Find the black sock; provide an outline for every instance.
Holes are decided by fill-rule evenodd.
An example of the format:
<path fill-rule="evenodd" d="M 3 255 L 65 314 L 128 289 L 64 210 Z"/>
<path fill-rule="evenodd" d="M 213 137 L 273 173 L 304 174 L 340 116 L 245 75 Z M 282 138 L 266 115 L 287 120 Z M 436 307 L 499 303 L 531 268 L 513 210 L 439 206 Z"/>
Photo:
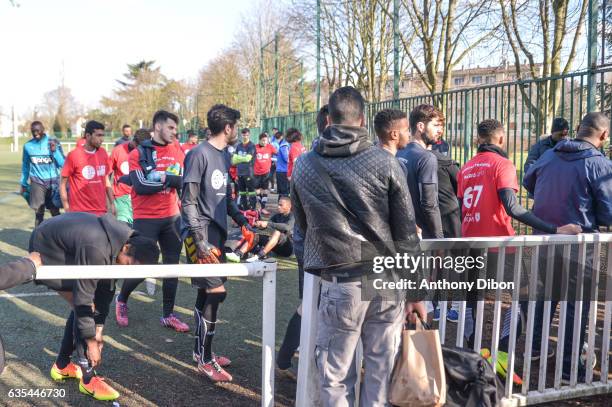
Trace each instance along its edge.
<path fill-rule="evenodd" d="M 198 289 L 198 292 L 196 300 L 195 308 L 201 312 L 202 312 L 203 309 L 206 301 L 207 295 L 207 293 L 205 289 Z"/>
<path fill-rule="evenodd" d="M 166 318 L 170 316 L 173 313 L 178 284 L 178 278 L 164 278 L 162 285 L 163 309 L 163 317 Z"/>
<path fill-rule="evenodd" d="M 217 313 L 219 305 L 219 301 L 214 301 L 213 303 L 207 302 L 204 307 L 202 315 L 204 324 L 203 327 L 204 344 L 202 358 L 203 362 L 209 362 L 212 358 L 212 344 L 214 337 L 217 317 Z"/>
<path fill-rule="evenodd" d="M 96 374 L 89 362 L 87 358 L 87 346 L 84 340 L 78 338 L 75 343 L 77 355 L 77 364 L 81 369 L 81 373 L 83 373 L 83 383 L 88 384 L 91 380 Z M 76 324 L 75 329 L 76 331 Z"/>
<path fill-rule="evenodd" d="M 139 284 L 143 282 L 146 279 L 124 279 L 121 289 L 117 297 L 119 301 L 127 303 L 130 295 L 137 288 Z"/>
<path fill-rule="evenodd" d="M 201 357 L 204 339 L 202 331 L 204 327 L 202 317 L 202 311 L 204 307 L 206 300 L 207 293 L 205 289 L 199 289 L 198 292 L 194 309 L 194 318 L 195 326 L 194 353 Z"/>
<path fill-rule="evenodd" d="M 74 326 L 74 311 L 72 311 L 69 316 L 66 322 L 64 334 L 60 347 L 56 361 L 56 364 L 59 369 L 63 369 L 69 364 L 71 356 L 74 350 L 74 338 L 73 334 Z"/>
<path fill-rule="evenodd" d="M 39 226 L 42 223 L 44 219 L 44 211 L 40 212 L 36 212 L 35 215 L 35 227 Z"/>
<path fill-rule="evenodd" d="M 94 375 L 95 377 L 95 372 L 93 368 L 90 364 L 87 355 L 87 346 L 86 342 L 83 338 L 79 336 L 79 332 L 76 322 L 73 325 L 73 333 L 75 340 L 76 362 L 81 369 L 83 377 L 82 379 L 85 384 L 88 384 Z"/>
<path fill-rule="evenodd" d="M 277 356 L 277 366 L 281 369 L 287 369 L 291 367 L 291 360 L 300 343 L 301 316 L 296 311 L 293 315 L 288 324 L 284 339 Z"/>
<path fill-rule="evenodd" d="M 81 369 L 82 373 L 82 379 L 85 384 L 88 384 L 95 375 L 95 371 L 94 371 L 93 367 L 90 366 L 89 361 L 85 358 L 79 358 L 78 363 Z"/>
<path fill-rule="evenodd" d="M 201 356 L 203 344 L 202 341 L 202 332 L 203 324 L 201 311 L 194 307 L 194 317 L 195 327 L 194 338 L 195 336 L 194 345 L 194 354 Z"/>

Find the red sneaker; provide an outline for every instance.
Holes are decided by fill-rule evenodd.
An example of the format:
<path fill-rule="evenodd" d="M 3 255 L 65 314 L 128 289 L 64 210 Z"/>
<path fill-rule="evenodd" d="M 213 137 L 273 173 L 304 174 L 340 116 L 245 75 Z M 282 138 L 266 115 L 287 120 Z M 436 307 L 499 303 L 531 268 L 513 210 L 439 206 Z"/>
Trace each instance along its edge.
<path fill-rule="evenodd" d="M 115 311 L 117 324 L 122 327 L 127 327 L 128 325 L 128 308 L 127 303 L 120 301 L 116 298 Z"/>
<path fill-rule="evenodd" d="M 175 314 L 171 314 L 165 318 L 164 317 L 160 318 L 161 325 L 169 328 L 173 329 L 178 332 L 189 332 L 190 329 L 188 325 L 180 320 Z"/>
<path fill-rule="evenodd" d="M 204 375 L 208 377 L 214 382 L 228 382 L 233 380 L 232 376 L 222 368 L 216 360 L 212 359 L 211 361 L 204 363 L 198 363 L 198 371 Z"/>
<path fill-rule="evenodd" d="M 230 365 L 231 365 L 231 360 L 225 356 L 217 355 L 214 353 L 213 352 L 213 357 L 221 367 L 226 367 Z"/>
<path fill-rule="evenodd" d="M 217 355 L 213 352 L 213 357 L 221 367 L 226 367 L 230 365 L 231 365 L 231 360 L 228 358 L 224 356 Z M 192 353 L 193 361 L 197 363 L 201 363 L 201 355 L 194 352 Z"/>

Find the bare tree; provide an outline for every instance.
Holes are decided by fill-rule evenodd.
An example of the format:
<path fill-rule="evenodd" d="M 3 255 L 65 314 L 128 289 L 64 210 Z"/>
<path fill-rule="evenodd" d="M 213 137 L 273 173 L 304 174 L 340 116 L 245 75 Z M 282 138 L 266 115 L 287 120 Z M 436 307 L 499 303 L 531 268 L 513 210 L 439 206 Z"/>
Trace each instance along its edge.
<path fill-rule="evenodd" d="M 585 19 L 588 1 L 558 0 L 498 0 L 506 39 L 512 51 L 517 79 L 557 77 L 569 73 L 574 65 L 579 41 L 585 29 Z M 536 83 L 536 95 L 532 96 L 524 87 L 520 86 L 523 102 L 534 116 L 537 133 L 541 134 L 554 115 L 559 113 L 556 110 L 560 107 L 562 80 L 555 79 Z"/>
<path fill-rule="evenodd" d="M 198 117 L 205 117 L 207 112 L 212 105 L 219 103 L 225 104 L 244 112 L 244 101 L 241 90 L 245 83 L 245 78 L 241 72 L 238 58 L 235 52 L 229 51 L 225 51 L 204 67 L 200 72 L 197 85 L 197 93 L 196 91 Z"/>
<path fill-rule="evenodd" d="M 601 9 L 602 17 L 602 22 L 606 22 L 604 27 L 603 23 L 601 29 L 605 44 L 602 45 L 602 51 L 606 50 L 607 54 L 604 62 L 612 62 L 612 4 L 608 3 L 607 2 L 605 10 Z"/>
<path fill-rule="evenodd" d="M 454 0 L 402 0 L 402 12 L 400 21 L 404 21 L 400 30 L 403 49 L 416 73 L 430 93 L 445 92 L 450 89 L 453 69 L 464 61 L 467 56 L 477 49 L 481 50 L 495 39 L 494 34 L 502 25 L 492 18 L 492 0 L 486 0 L 477 2 Z M 439 105 L 443 104 L 444 98 L 440 98 Z M 389 15 L 393 10 L 386 9 Z"/>
<path fill-rule="evenodd" d="M 391 15 L 385 11 L 392 9 L 393 0 L 363 0 L 359 1 L 329 0 L 321 3 L 321 29 L 322 65 L 324 73 L 324 88 L 333 89 L 341 86 L 352 85 L 361 90 L 369 101 L 378 101 L 384 98 L 389 84 L 389 72 L 392 65 L 393 43 L 393 23 Z M 316 11 L 312 6 L 312 2 L 307 0 L 294 0 L 290 13 L 291 25 L 299 29 L 299 36 L 312 44 L 316 44 Z M 312 58 L 312 50 L 309 54 Z"/>
<path fill-rule="evenodd" d="M 236 53 L 244 81 L 241 88 L 244 94 L 243 103 L 243 116 L 253 121 L 257 118 L 258 108 L 267 117 L 274 115 L 278 111 L 281 115 L 289 112 L 289 101 L 299 99 L 300 67 L 300 55 L 297 51 L 303 43 L 292 23 L 288 21 L 287 12 L 284 6 L 276 1 L 268 0 L 261 0 L 252 6 L 243 16 L 241 24 L 231 48 Z M 278 106 L 274 106 L 276 102 L 275 75 L 277 75 L 278 97 Z M 258 95 L 259 80 L 263 80 L 262 95 Z M 275 36 L 278 38 L 276 56 L 275 53 Z M 262 45 L 268 44 L 264 48 L 262 53 Z M 262 97 L 258 103 L 258 96 Z"/>
<path fill-rule="evenodd" d="M 76 100 L 72 94 L 71 89 L 61 84 L 59 87 L 44 94 L 42 106 L 42 119 L 53 132 L 63 134 L 69 134 L 71 126 L 82 113 L 82 107 Z"/>
<path fill-rule="evenodd" d="M 604 53 L 603 56 L 603 63 L 608 64 L 612 63 L 612 4 L 608 4 L 604 9 L 600 9 L 601 13 L 602 23 L 600 27 L 600 36 L 601 34 L 603 43 L 600 52 Z M 601 81 L 600 86 L 602 87 L 595 98 L 601 99 L 597 102 L 600 103 L 604 112 L 609 115 L 612 114 L 612 84 L 609 80 L 605 82 L 606 75 L 611 76 L 610 73 L 604 73 L 601 77 Z"/>

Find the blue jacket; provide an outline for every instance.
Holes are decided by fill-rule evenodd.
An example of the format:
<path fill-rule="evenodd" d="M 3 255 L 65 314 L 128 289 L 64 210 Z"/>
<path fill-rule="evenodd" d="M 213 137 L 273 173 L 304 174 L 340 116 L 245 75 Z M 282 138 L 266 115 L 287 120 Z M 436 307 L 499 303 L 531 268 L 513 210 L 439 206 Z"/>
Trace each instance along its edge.
<path fill-rule="evenodd" d="M 531 165 L 523 180 L 523 184 L 528 191 L 534 194 L 534 214 L 545 221 L 560 226 L 570 223 L 579 224 L 585 233 L 594 232 L 600 226 L 607 226 L 612 225 L 612 162 L 607 158 L 589 142 L 577 139 L 560 141 L 555 147 L 545 152 L 535 163 Z"/>
<path fill-rule="evenodd" d="M 278 152 L 280 144 L 280 141 L 275 138 L 277 137 L 271 136 L 271 140 L 270 143 L 275 149 Z M 272 155 L 272 162 L 275 163 L 277 162 L 277 155 L 276 153 Z"/>
<path fill-rule="evenodd" d="M 290 144 L 283 138 L 280 142 L 277 150 L 278 152 L 277 157 L 277 161 L 276 172 L 282 172 L 286 173 L 287 172 L 289 153 Z"/>
<path fill-rule="evenodd" d="M 59 141 L 49 138 L 45 133 L 39 141 L 33 138 L 24 144 L 23 148 L 22 167 L 21 186 L 27 186 L 29 181 L 41 184 L 47 184 L 58 179 L 62 167 L 63 167 L 65 158 Z M 56 144 L 56 149 L 54 153 L 51 153 L 49 146 L 52 139 Z"/>

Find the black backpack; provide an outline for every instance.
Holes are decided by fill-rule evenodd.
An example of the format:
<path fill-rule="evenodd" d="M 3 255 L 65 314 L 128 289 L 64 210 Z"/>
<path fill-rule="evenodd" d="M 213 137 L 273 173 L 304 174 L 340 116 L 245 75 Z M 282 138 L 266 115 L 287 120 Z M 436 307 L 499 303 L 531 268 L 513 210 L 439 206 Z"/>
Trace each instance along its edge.
<path fill-rule="evenodd" d="M 504 387 L 491 366 L 480 354 L 470 349 L 442 346 L 442 350 L 446 376 L 447 388 L 446 406 L 467 407 L 487 407 L 496 406 L 500 401 L 504 391 Z"/>

